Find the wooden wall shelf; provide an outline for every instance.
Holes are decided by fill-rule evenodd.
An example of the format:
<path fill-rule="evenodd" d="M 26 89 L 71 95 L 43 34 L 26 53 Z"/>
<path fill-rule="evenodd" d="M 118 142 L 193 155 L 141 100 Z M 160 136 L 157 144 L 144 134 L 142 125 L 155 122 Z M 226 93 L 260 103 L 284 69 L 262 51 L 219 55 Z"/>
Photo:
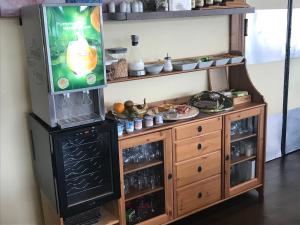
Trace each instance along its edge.
<path fill-rule="evenodd" d="M 145 20 L 160 19 L 179 18 L 198 17 L 205 16 L 228 15 L 244 14 L 249 13 L 254 13 L 256 8 L 252 7 L 237 7 L 231 8 L 224 6 L 219 6 L 221 7 L 203 8 L 199 10 L 176 11 L 151 12 L 135 13 L 103 13 L 103 20 L 106 21 L 115 21 L 138 20 Z"/>
<path fill-rule="evenodd" d="M 242 65 L 245 63 L 243 62 L 240 63 L 228 64 L 220 66 L 213 66 L 205 68 L 189 70 L 185 71 L 181 71 L 163 72 L 159 73 L 161 74 L 153 75 L 148 75 L 137 77 L 129 77 L 112 80 L 107 81 L 108 84 L 125 82 L 137 80 L 141 80 L 145 79 L 161 77 L 174 75 L 181 74 L 190 73 L 198 71 L 200 71 L 217 68 L 229 67 L 233 66 Z"/>

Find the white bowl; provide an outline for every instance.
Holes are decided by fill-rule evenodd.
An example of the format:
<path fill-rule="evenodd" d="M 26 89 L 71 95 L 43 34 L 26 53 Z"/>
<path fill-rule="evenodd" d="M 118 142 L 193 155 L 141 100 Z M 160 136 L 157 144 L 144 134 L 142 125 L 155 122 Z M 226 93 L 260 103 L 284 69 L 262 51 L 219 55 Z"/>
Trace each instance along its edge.
<path fill-rule="evenodd" d="M 161 64 L 147 64 L 149 65 L 145 65 L 145 69 L 147 73 L 152 74 L 159 74 L 162 70 L 163 69 L 163 65 Z"/>
<path fill-rule="evenodd" d="M 201 59 L 198 63 L 198 67 L 196 67 L 200 69 L 203 68 L 211 67 L 214 62 L 213 60 L 207 61 L 201 61 Z"/>

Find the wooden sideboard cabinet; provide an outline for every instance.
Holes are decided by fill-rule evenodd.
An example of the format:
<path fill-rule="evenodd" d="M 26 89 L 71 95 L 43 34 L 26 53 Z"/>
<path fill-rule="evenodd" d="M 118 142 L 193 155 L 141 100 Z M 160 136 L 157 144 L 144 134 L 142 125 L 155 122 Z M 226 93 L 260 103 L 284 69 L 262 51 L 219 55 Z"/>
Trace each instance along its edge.
<path fill-rule="evenodd" d="M 257 189 L 260 195 L 263 195 L 263 183 L 265 144 L 265 115 L 266 104 L 248 103 L 236 107 L 233 111 L 211 114 L 201 114 L 197 117 L 187 121 L 168 123 L 162 126 L 123 136 L 119 139 L 122 196 L 119 201 L 120 217 L 120 224 L 148 224 L 152 225 L 167 224 L 191 214 L 227 200 L 235 196 L 253 189 Z M 158 176 L 161 180 L 152 186 L 153 176 Z M 145 216 L 143 219 L 138 217 Z M 137 218 L 133 219 L 132 215 Z"/>

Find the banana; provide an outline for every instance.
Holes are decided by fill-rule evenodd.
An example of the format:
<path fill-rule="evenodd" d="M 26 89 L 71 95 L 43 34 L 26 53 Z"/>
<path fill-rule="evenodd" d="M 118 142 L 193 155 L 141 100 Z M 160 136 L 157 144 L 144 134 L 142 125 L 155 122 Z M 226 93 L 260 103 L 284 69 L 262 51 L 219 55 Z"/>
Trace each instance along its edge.
<path fill-rule="evenodd" d="M 148 109 L 148 104 L 146 103 L 146 99 L 144 99 L 144 104 L 142 105 L 134 105 L 133 107 L 133 111 L 139 115 L 146 114 L 146 113 Z"/>

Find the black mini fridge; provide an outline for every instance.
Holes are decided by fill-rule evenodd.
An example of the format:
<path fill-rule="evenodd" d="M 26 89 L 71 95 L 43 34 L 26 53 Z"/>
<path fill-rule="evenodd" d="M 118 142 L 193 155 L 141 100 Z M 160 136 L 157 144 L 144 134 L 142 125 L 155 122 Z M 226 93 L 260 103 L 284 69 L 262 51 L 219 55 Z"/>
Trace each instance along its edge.
<path fill-rule="evenodd" d="M 120 185 L 118 143 L 117 130 L 115 121 L 106 120 L 92 124 L 76 127 L 64 129 L 52 128 L 38 118 L 33 113 L 29 117 L 29 124 L 32 136 L 33 156 L 36 175 L 41 191 L 48 199 L 60 217 L 66 220 L 78 214 L 98 207 L 102 204 L 106 202 L 120 197 Z"/>

